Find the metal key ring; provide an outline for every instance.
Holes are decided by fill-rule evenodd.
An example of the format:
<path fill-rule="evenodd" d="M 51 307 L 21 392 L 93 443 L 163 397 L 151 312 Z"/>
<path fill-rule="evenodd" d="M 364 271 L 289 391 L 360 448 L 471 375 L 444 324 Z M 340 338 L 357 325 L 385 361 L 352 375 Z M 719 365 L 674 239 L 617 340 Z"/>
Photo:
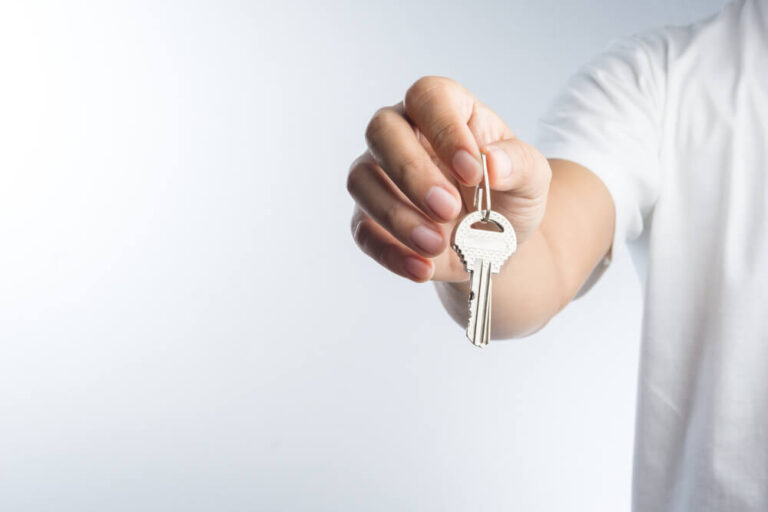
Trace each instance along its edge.
<path fill-rule="evenodd" d="M 474 197 L 474 202 L 473 206 L 477 207 L 477 211 L 483 213 L 482 221 L 486 222 L 489 220 L 491 209 L 491 202 L 488 171 L 487 166 L 486 154 L 480 152 L 483 170 L 484 184 L 484 189 L 480 188 L 479 184 L 475 186 Z M 485 195 L 485 201 L 486 209 L 483 211 L 480 206 Z M 484 190 L 486 194 L 482 194 Z"/>

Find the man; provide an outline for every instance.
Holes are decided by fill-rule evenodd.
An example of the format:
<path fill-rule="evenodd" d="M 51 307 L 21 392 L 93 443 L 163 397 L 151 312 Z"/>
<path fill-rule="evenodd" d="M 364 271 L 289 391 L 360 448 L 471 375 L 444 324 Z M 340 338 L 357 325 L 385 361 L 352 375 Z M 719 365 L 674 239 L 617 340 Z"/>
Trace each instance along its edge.
<path fill-rule="evenodd" d="M 419 281 L 433 280 L 448 312 L 463 325 L 467 315 L 468 276 L 449 245 L 452 230 L 472 203 L 473 186 L 481 181 L 480 151 L 487 153 L 494 209 L 511 220 L 518 237 L 518 250 L 494 278 L 492 335 L 503 338 L 524 336 L 539 330 L 580 292 L 586 291 L 610 261 L 611 255 L 630 240 L 644 277 L 645 303 L 633 484 L 634 511 L 768 511 L 768 125 L 768 0 L 740 0 L 727 5 L 719 15 L 686 27 L 667 28 L 624 40 L 581 69 L 540 123 L 540 137 L 533 146 L 521 141 L 497 115 L 458 84 L 446 78 L 424 77 L 406 91 L 404 102 L 377 111 L 366 131 L 368 150 L 351 165 L 347 187 L 357 203 L 351 228 L 360 248 L 394 273 Z"/>

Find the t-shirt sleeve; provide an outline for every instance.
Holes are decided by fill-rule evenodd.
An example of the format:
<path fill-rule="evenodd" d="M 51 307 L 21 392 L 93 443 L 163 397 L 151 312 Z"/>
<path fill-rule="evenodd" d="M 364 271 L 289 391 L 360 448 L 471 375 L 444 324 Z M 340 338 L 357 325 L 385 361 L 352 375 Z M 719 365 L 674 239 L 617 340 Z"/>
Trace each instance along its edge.
<path fill-rule="evenodd" d="M 581 296 L 598 280 L 617 251 L 623 249 L 625 242 L 639 237 L 644 227 L 644 221 L 653 208 L 659 190 L 660 160 L 659 156 L 665 100 L 665 44 L 657 33 L 623 39 L 614 43 L 603 53 L 584 66 L 573 76 L 545 114 L 539 121 L 535 145 L 546 158 L 566 159 L 581 164 L 600 178 L 606 186 L 614 201 L 616 214 L 611 252 L 595 268 L 576 296 Z"/>

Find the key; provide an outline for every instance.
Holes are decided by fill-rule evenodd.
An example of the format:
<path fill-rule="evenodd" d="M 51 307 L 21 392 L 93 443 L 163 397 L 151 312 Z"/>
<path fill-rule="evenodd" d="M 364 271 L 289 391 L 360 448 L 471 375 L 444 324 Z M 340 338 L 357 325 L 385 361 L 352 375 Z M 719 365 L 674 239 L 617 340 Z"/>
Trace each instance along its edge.
<path fill-rule="evenodd" d="M 467 330 L 467 336 L 474 345 L 482 347 L 488 344 L 490 337 L 492 290 L 491 274 L 499 273 L 503 265 L 516 248 L 516 235 L 511 224 L 503 215 L 491 210 L 479 210 L 466 215 L 458 226 L 455 234 L 453 247 L 463 262 L 466 270 L 470 275 L 469 314 Z M 472 226 L 478 223 L 493 223 L 498 230 L 483 230 Z"/>
<path fill-rule="evenodd" d="M 487 345 L 490 339 L 492 288 L 491 274 L 498 273 L 505 262 L 516 250 L 516 234 L 510 222 L 502 215 L 492 210 L 486 155 L 481 153 L 484 183 L 484 188 L 475 187 L 474 204 L 478 210 L 465 216 L 457 227 L 454 237 L 453 247 L 463 262 L 466 270 L 470 275 L 469 313 L 467 332 L 467 336 L 474 345 L 481 347 Z M 477 223 L 484 223 L 495 230 L 477 229 Z M 483 197 L 485 191 L 485 209 L 480 209 Z"/>

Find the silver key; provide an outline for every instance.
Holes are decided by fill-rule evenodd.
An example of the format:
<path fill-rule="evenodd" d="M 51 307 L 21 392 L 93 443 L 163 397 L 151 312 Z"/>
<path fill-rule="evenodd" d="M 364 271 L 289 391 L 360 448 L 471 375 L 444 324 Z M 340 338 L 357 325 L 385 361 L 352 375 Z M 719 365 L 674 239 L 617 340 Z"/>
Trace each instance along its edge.
<path fill-rule="evenodd" d="M 513 227 L 504 216 L 494 211 L 488 212 L 476 211 L 467 215 L 458 226 L 454 240 L 454 248 L 462 260 L 466 271 L 470 273 L 469 314 L 467 332 L 467 336 L 474 345 L 481 347 L 487 345 L 490 338 L 492 287 L 491 274 L 499 273 L 502 266 L 516 249 L 516 237 Z M 485 215 L 489 216 L 486 222 L 495 224 L 501 231 L 490 231 L 473 228 L 472 225 L 484 221 Z"/>
<path fill-rule="evenodd" d="M 516 234 L 510 222 L 502 215 L 491 209 L 487 167 L 485 154 L 481 154 L 484 174 L 486 209 L 481 211 L 479 202 L 482 202 L 483 190 L 475 187 L 475 205 L 479 209 L 467 215 L 458 226 L 455 234 L 453 247 L 463 262 L 466 270 L 470 275 L 469 311 L 467 336 L 473 344 L 479 347 L 487 345 L 490 339 L 492 295 L 492 285 L 491 274 L 498 273 L 510 255 L 516 251 Z M 498 230 L 483 230 L 473 227 L 476 223 L 494 224 Z"/>

